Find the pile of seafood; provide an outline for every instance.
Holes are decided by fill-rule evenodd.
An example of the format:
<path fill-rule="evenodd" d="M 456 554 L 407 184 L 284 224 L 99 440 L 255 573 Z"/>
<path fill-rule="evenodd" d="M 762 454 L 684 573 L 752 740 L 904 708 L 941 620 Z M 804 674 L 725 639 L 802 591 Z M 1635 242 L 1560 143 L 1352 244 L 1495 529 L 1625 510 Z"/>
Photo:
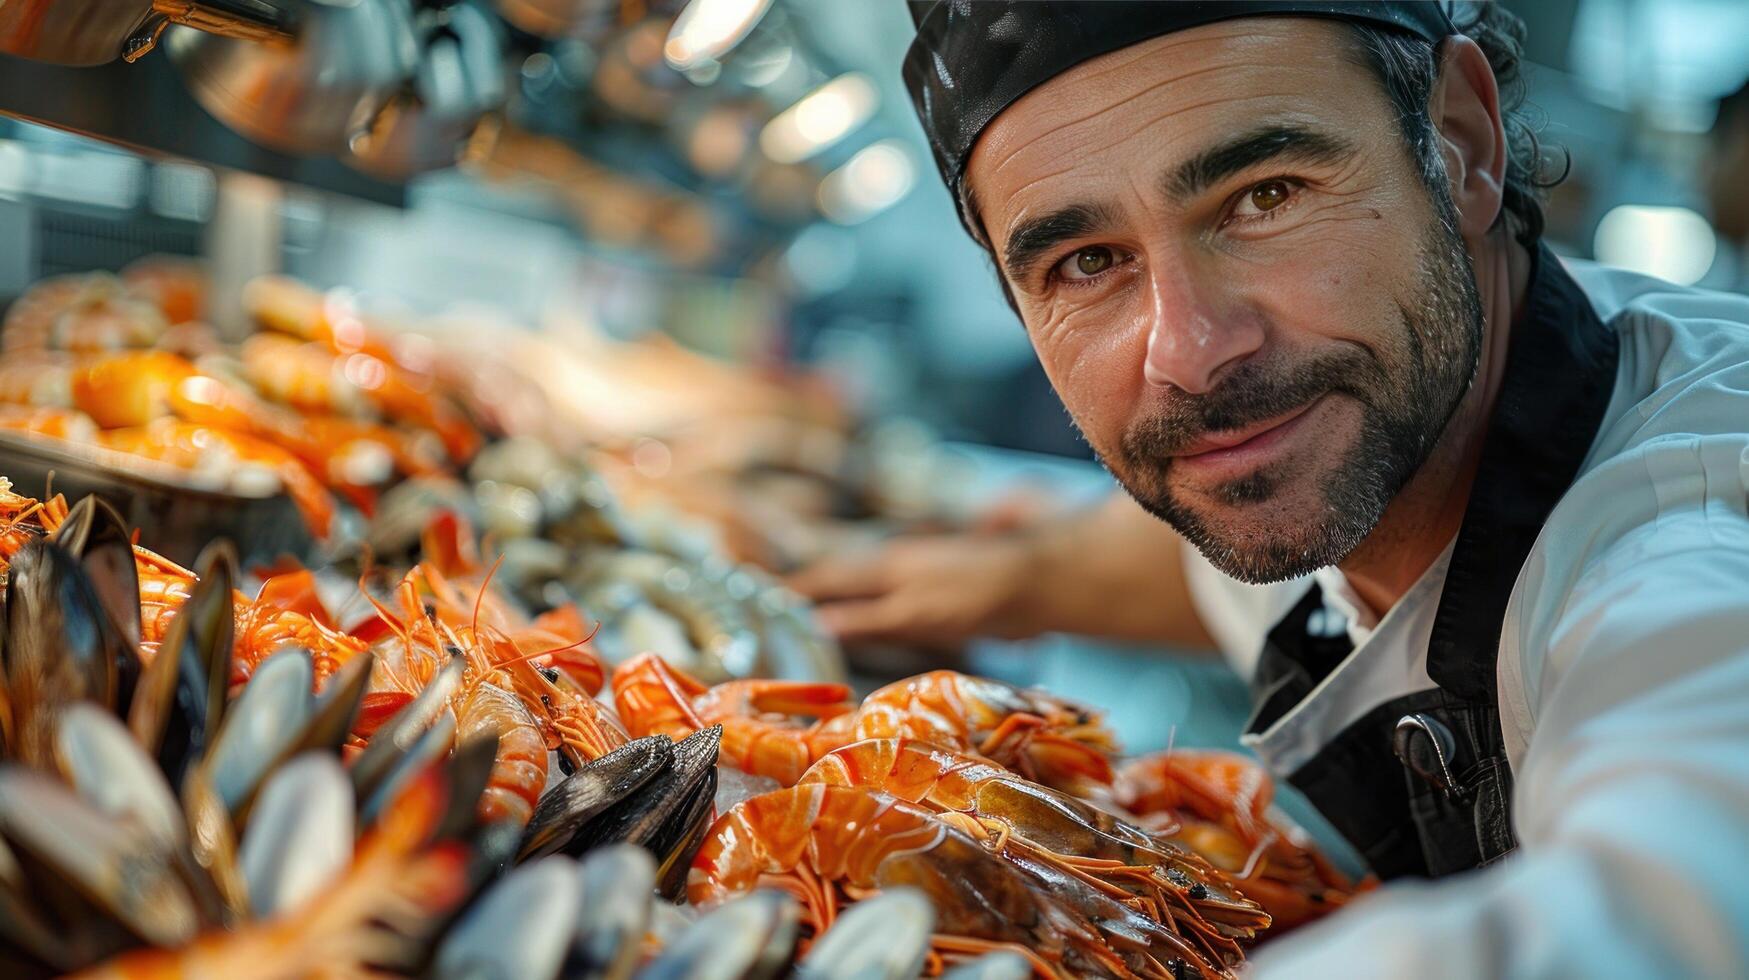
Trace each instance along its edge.
<path fill-rule="evenodd" d="M 469 549 L 489 545 L 501 567 L 499 580 L 522 608 L 541 613 L 576 605 L 602 626 L 597 650 L 614 663 L 653 648 L 707 680 L 755 676 L 841 679 L 843 659 L 800 598 L 758 568 L 729 560 L 711 529 L 656 503 L 628 509 L 585 458 L 607 461 L 606 451 L 512 435 L 514 417 L 541 413 L 506 404 L 527 387 L 492 375 L 425 334 L 399 329 L 360 313 L 345 294 L 324 294 L 277 275 L 251 281 L 240 298 L 256 332 L 229 344 L 200 319 L 208 290 L 198 264 L 160 258 L 144 260 L 116 275 L 94 273 L 48 279 L 32 287 L 7 310 L 0 339 L 0 431 L 81 450 L 104 466 L 124 470 L 166 466 L 194 482 L 240 492 L 284 492 L 323 545 L 324 564 L 355 569 L 374 560 L 414 564 L 427 528 L 444 513 L 458 515 Z"/>
<path fill-rule="evenodd" d="M 186 569 L 147 549 L 100 498 L 35 500 L 0 488 L 0 558 L 5 560 L 0 669 L 0 959 L 10 975 L 416 975 L 448 977 L 860 977 L 963 976 L 1227 977 L 1266 934 L 1339 908 L 1357 889 L 1269 809 L 1269 780 L 1237 757 L 1179 752 L 1118 764 L 1115 742 L 1096 712 L 1043 693 L 943 670 L 908 679 L 856 699 L 839 683 L 741 679 L 707 686 L 653 652 L 607 667 L 575 612 L 529 618 L 499 590 L 448 520 L 429 528 L 416 565 L 361 575 L 354 590 L 371 615 L 343 629 L 304 569 L 246 576 L 221 542 Z"/>

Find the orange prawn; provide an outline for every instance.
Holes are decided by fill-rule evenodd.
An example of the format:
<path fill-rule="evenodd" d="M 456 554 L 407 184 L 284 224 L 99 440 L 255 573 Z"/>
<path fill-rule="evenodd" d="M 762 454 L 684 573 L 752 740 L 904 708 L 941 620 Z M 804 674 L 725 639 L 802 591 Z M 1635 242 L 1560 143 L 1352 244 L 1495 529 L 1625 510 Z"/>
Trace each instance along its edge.
<path fill-rule="evenodd" d="M 483 734 L 495 734 L 499 742 L 493 769 L 479 803 L 478 812 L 483 820 L 511 819 L 520 827 L 527 824 L 544 789 L 548 774 L 548 748 L 531 713 L 518 697 L 490 683 L 479 683 L 455 705 L 457 744 L 463 744 Z"/>
<path fill-rule="evenodd" d="M 1114 902 L 1106 902 L 1076 886 L 1044 889 L 1036 879 L 919 806 L 863 788 L 810 783 L 748 799 L 723 814 L 707 834 L 688 874 L 687 897 L 692 904 L 708 907 L 758 887 L 774 887 L 793 893 L 803 906 L 803 921 L 817 935 L 832 925 L 840 906 L 886 887 L 911 886 L 925 891 L 936 910 L 938 931 L 930 944 L 940 959 L 965 957 L 1009 948 L 1026 957 L 1041 977 L 1172 977 L 1172 970 L 1162 960 L 1181 959 L 1178 938 Z M 1101 932 L 1090 909 L 1123 920 L 1123 928 Z M 1200 958 L 1191 958 L 1193 969 L 1203 966 Z M 1224 975 L 1202 969 L 1203 976 Z"/>
<path fill-rule="evenodd" d="M 1254 761 L 1230 751 L 1177 749 L 1135 759 L 1121 767 L 1114 788 L 1114 802 L 1203 856 L 1229 874 L 1276 919 L 1278 931 L 1316 919 L 1345 905 L 1354 895 L 1371 887 L 1370 880 L 1356 884 L 1334 866 L 1301 829 L 1272 818 L 1269 812 L 1274 790 L 1269 774 Z"/>
<path fill-rule="evenodd" d="M 791 785 L 818 755 L 812 737 L 820 725 L 794 724 L 788 716 L 806 715 L 822 719 L 837 717 L 854 708 L 849 689 L 842 684 L 765 680 L 735 681 L 709 688 L 651 653 L 644 653 L 620 665 L 613 673 L 613 694 L 621 718 L 634 736 L 664 734 L 677 740 L 716 723 L 724 727 L 719 757 L 723 763 Z"/>
<path fill-rule="evenodd" d="M 245 375 L 264 395 L 312 414 L 337 414 L 357 417 L 374 412 L 436 433 L 452 460 L 469 459 L 482 440 L 478 432 L 434 390 L 430 380 L 411 374 L 393 363 L 361 350 L 339 355 L 319 344 L 302 342 L 280 334 L 262 333 L 245 340 L 240 350 Z"/>
<path fill-rule="evenodd" d="M 93 443 L 96 439 L 98 430 L 94 421 L 82 411 L 66 408 L 9 404 L 0 404 L 0 429 L 77 443 Z"/>
<path fill-rule="evenodd" d="M 1040 691 L 1019 688 L 1002 682 L 939 669 L 890 684 L 869 695 L 855 712 L 832 720 L 821 729 L 820 737 L 836 746 L 871 738 L 910 736 L 977 753 L 1036 781 L 1075 794 L 1112 782 L 1113 774 L 1110 760 L 1116 751 L 1115 739 L 1098 712 Z"/>
<path fill-rule="evenodd" d="M 145 426 L 101 431 L 98 442 L 104 447 L 196 471 L 218 467 L 233 474 L 238 465 L 261 467 L 278 479 L 313 533 L 325 539 L 331 531 L 336 507 L 334 498 L 299 459 L 280 447 L 233 430 L 161 418 Z"/>
<path fill-rule="evenodd" d="M 1197 854 L 1084 802 L 1029 781 L 986 760 L 906 737 L 860 741 L 823 755 L 802 777 L 801 782 L 862 787 L 926 806 L 997 853 L 1029 863 L 1044 862 L 1133 907 L 1195 945 L 1197 953 L 1212 964 L 1235 965 L 1242 957 L 1238 942 L 1252 939 L 1271 919 L 1256 903 L 1241 894 L 1228 877 Z"/>

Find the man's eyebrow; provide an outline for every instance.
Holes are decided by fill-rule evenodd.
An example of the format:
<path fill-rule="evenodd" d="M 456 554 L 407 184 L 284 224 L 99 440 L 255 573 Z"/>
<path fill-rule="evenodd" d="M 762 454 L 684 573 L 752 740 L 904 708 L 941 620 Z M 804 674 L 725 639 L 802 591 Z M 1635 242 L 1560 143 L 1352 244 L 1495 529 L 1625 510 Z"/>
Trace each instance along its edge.
<path fill-rule="evenodd" d="M 1181 201 L 1188 199 L 1225 179 L 1261 163 L 1274 160 L 1291 159 L 1307 163 L 1331 163 L 1353 155 L 1357 148 L 1353 143 L 1339 136 L 1294 125 L 1271 125 L 1237 136 L 1200 153 L 1183 162 L 1167 176 L 1164 186 L 1168 196 Z"/>
<path fill-rule="evenodd" d="M 1024 277 L 1038 260 L 1063 241 L 1083 236 L 1115 223 L 1114 211 L 1109 207 L 1101 204 L 1074 204 L 1019 223 L 1010 233 L 1003 251 L 1003 264 L 1009 279 L 1016 281 Z"/>

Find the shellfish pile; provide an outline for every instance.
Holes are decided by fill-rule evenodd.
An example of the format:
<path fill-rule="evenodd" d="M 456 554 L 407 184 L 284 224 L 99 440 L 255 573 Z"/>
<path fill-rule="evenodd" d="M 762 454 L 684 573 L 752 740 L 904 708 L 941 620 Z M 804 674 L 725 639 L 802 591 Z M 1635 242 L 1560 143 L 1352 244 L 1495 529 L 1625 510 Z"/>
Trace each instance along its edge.
<path fill-rule="evenodd" d="M 294 572 L 279 572 L 251 591 L 223 544 L 184 570 L 134 543 L 136 535 L 101 499 L 39 501 L 0 491 L 0 555 L 5 561 L 0 740 L 0 959 L 12 974 L 289 976 L 430 973 L 439 976 L 907 976 L 933 974 L 1143 977 L 1228 976 L 1276 917 L 1297 922 L 1339 905 L 1353 887 L 1269 814 L 1266 783 L 1231 760 L 1178 753 L 1114 768 L 1115 744 L 1094 711 L 1048 695 L 942 670 L 855 699 L 836 683 L 752 680 L 705 686 L 651 653 L 607 670 L 564 623 L 525 621 L 456 555 L 439 555 L 399 576 L 381 597 L 359 586 L 375 617 L 342 631 Z"/>

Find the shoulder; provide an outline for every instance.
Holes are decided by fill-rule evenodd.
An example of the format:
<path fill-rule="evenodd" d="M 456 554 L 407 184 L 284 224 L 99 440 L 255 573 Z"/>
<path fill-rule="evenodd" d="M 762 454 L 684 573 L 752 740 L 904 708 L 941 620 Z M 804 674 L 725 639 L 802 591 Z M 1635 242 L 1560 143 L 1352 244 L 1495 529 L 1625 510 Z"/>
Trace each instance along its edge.
<path fill-rule="evenodd" d="M 1556 689 L 1581 661 L 1629 659 L 1634 683 L 1649 679 L 1653 656 L 1672 669 L 1690 659 L 1738 655 L 1722 632 L 1686 636 L 1682 652 L 1667 649 L 1687 627 L 1679 618 L 1738 629 L 1749 623 L 1749 298 L 1696 290 L 1584 263 L 1569 268 L 1605 323 L 1620 339 L 1620 360 L 1610 405 L 1578 478 L 1556 507 L 1519 575 L 1503 633 L 1499 668 L 1502 708 L 1509 742 L 1521 753 Z"/>
<path fill-rule="evenodd" d="M 1565 264 L 1607 328 L 1616 334 L 1620 344 L 1620 363 L 1607 421 L 1594 446 L 1592 460 L 1602 459 L 1661 433 L 1686 430 L 1743 431 L 1749 418 L 1730 409 L 1741 408 L 1749 390 L 1741 381 L 1749 374 L 1749 297 L 1677 286 L 1664 281 L 1576 260 Z"/>

